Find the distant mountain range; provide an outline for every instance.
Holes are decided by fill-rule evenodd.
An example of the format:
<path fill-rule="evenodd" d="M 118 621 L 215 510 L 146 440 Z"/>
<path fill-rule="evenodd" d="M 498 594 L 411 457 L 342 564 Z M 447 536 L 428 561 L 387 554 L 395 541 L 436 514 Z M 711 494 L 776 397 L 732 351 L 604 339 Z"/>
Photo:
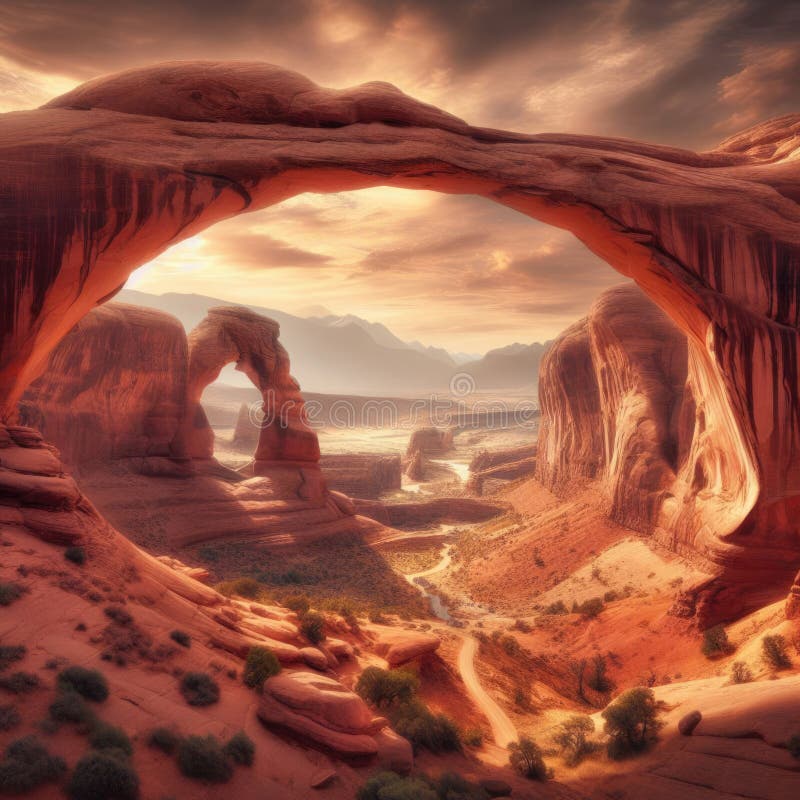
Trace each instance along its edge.
<path fill-rule="evenodd" d="M 280 338 L 291 356 L 292 372 L 304 390 L 325 393 L 412 396 L 434 391 L 447 391 L 453 374 L 465 372 L 472 376 L 477 391 L 507 390 L 535 386 L 541 357 L 549 343 L 527 345 L 515 344 L 488 352 L 483 358 L 473 354 L 451 353 L 441 348 L 427 347 L 418 342 L 404 342 L 381 323 L 373 323 L 353 315 L 339 316 L 299 317 L 274 309 L 248 305 L 251 310 L 278 321 L 281 329 Z M 209 307 L 243 305 L 196 294 L 170 293 L 159 295 L 124 289 L 114 299 L 118 301 L 162 310 L 177 317 L 188 331 L 195 327 L 205 316 Z M 242 386 L 250 385 L 246 377 L 228 368 L 221 378 L 224 382 Z"/>

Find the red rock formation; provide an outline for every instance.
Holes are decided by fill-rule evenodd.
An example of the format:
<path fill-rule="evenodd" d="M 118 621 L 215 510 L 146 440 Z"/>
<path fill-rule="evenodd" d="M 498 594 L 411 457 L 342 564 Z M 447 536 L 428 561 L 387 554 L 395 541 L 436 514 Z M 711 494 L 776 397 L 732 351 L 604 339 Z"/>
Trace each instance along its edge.
<path fill-rule="evenodd" d="M 386 455 L 365 453 L 323 455 L 319 462 L 329 487 L 352 497 L 372 499 L 380 497 L 383 493 L 401 490 L 402 479 L 401 458 L 396 455 Z"/>
<path fill-rule="evenodd" d="M 45 372 L 27 390 L 21 403 L 20 419 L 23 424 L 36 426 L 46 438 L 57 444 L 65 461 L 73 468 L 90 461 L 129 458 L 163 457 L 180 458 L 185 455 L 175 440 L 183 418 L 185 405 L 187 350 L 186 335 L 179 321 L 166 313 L 118 303 L 110 303 L 94 310 L 80 321 L 51 354 Z"/>
<path fill-rule="evenodd" d="M 449 429 L 444 429 L 433 427 L 423 427 L 412 432 L 406 452 L 406 458 L 410 460 L 418 453 L 428 456 L 433 455 L 443 455 L 449 452 L 453 446 L 453 431 Z"/>
<path fill-rule="evenodd" d="M 486 481 L 493 481 L 500 485 L 505 482 L 534 474 L 536 466 L 536 457 L 537 447 L 535 444 L 482 452 L 477 454 L 470 463 L 470 476 L 466 489 L 480 496 L 484 493 Z"/>
<path fill-rule="evenodd" d="M 254 421 L 250 406 L 246 403 L 242 403 L 238 412 L 232 442 L 235 447 L 243 450 L 254 451 L 259 441 L 260 427 L 258 427 Z"/>
<path fill-rule="evenodd" d="M 236 368 L 246 374 L 262 394 L 263 402 L 259 440 L 255 455 L 254 472 L 259 475 L 275 461 L 317 463 L 320 454 L 317 436 L 306 423 L 303 399 L 296 381 L 291 377 L 288 353 L 278 340 L 279 324 L 246 308 L 232 307 L 211 308 L 207 316 L 189 335 L 189 365 L 187 385 L 187 425 L 185 439 L 187 449 L 192 458 L 213 458 L 213 434 L 201 405 L 202 391 L 218 377 L 222 367 L 235 362 Z"/>
<path fill-rule="evenodd" d="M 609 138 L 549 134 L 530 136 L 476 128 L 379 82 L 343 91 L 324 90 L 297 74 L 262 64 L 172 63 L 92 81 L 34 111 L 9 113 L 0 118 L 3 226 L 0 232 L 0 306 L 0 418 L 9 419 L 24 388 L 40 373 L 52 348 L 90 308 L 112 296 L 133 270 L 169 246 L 231 215 L 268 206 L 305 191 L 340 191 L 384 184 L 482 195 L 538 219 L 573 231 L 588 247 L 641 286 L 688 336 L 690 381 L 699 399 L 697 431 L 675 487 L 682 489 L 661 511 L 675 548 L 700 553 L 714 564 L 722 577 L 701 590 L 704 613 L 733 613 L 750 588 L 784 581 L 800 560 L 800 391 L 797 338 L 800 325 L 800 161 L 797 156 L 800 115 L 789 115 L 754 127 L 705 154 Z"/>

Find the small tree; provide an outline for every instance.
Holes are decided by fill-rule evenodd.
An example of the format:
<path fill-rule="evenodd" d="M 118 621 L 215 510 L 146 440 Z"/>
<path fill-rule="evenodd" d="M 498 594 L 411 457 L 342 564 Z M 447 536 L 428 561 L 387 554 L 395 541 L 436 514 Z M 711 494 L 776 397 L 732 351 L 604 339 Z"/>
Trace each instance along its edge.
<path fill-rule="evenodd" d="M 654 693 L 649 688 L 639 687 L 625 692 L 603 711 L 602 715 L 605 720 L 605 731 L 609 736 L 608 753 L 611 758 L 617 759 L 629 754 L 642 751 L 657 738 L 657 733 L 661 726 L 658 717 L 658 709 Z"/>
<path fill-rule="evenodd" d="M 609 692 L 613 688 L 613 684 L 607 674 L 607 661 L 605 656 L 598 654 L 593 657 L 591 669 L 587 682 L 590 688 L 598 692 L 603 693 Z"/>
<path fill-rule="evenodd" d="M 260 689 L 266 679 L 281 673 L 281 665 L 276 655 L 266 647 L 255 646 L 250 648 L 247 657 L 243 674 L 243 681 L 250 688 Z"/>
<path fill-rule="evenodd" d="M 508 745 L 510 766 L 519 774 L 530 779 L 545 780 L 549 777 L 549 772 L 545 764 L 541 748 L 530 738 L 523 736 L 518 742 L 513 742 Z"/>
<path fill-rule="evenodd" d="M 725 628 L 720 624 L 710 628 L 705 631 L 703 636 L 702 653 L 708 658 L 712 658 L 730 653 L 734 649 L 730 643 Z"/>
<path fill-rule="evenodd" d="M 584 756 L 593 751 L 593 747 L 587 738 L 595 729 L 595 725 L 591 717 L 575 715 L 571 717 L 560 725 L 554 737 L 554 742 L 560 747 L 568 765 L 573 766 L 578 764 Z"/>
<path fill-rule="evenodd" d="M 368 703 L 379 708 L 387 708 L 411 701 L 419 686 L 419 680 L 415 673 L 405 669 L 385 670 L 371 665 L 363 671 L 356 684 L 355 691 Z"/>
<path fill-rule="evenodd" d="M 781 634 L 763 636 L 762 643 L 762 656 L 765 662 L 775 670 L 780 670 L 789 668 L 792 663 L 787 651 L 787 647 L 785 639 Z"/>
<path fill-rule="evenodd" d="M 300 632 L 313 644 L 317 644 L 325 639 L 324 627 L 325 621 L 324 617 L 320 613 L 313 611 L 308 611 L 301 617 Z"/>
<path fill-rule="evenodd" d="M 577 680 L 577 693 L 579 698 L 585 702 L 588 702 L 585 695 L 584 686 L 585 672 L 587 664 L 587 659 L 583 658 L 570 662 L 569 666 L 570 670 L 575 676 Z"/>

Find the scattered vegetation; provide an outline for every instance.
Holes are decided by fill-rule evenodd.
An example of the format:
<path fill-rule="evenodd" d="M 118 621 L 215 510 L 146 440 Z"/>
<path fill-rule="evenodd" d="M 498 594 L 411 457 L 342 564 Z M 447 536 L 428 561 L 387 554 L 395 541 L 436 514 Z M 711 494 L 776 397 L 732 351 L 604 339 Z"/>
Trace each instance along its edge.
<path fill-rule="evenodd" d="M 588 619 L 597 617 L 604 609 L 604 601 L 600 596 L 588 599 L 581 603 L 573 602 L 572 613 L 576 613 Z"/>
<path fill-rule="evenodd" d="M 325 620 L 321 614 L 315 611 L 308 611 L 301 616 L 300 625 L 300 631 L 305 638 L 313 644 L 318 644 L 325 639 L 325 634 L 324 630 Z"/>
<path fill-rule="evenodd" d="M 249 766 L 253 765 L 255 754 L 255 745 L 251 738 L 243 731 L 239 731 L 225 744 L 224 749 L 225 754 L 235 763 L 240 765 Z"/>
<path fill-rule="evenodd" d="M 198 672 L 189 672 L 183 675 L 180 685 L 181 693 L 189 705 L 201 707 L 211 705 L 219 701 L 220 695 L 219 686 L 213 678 L 206 673 Z"/>
<path fill-rule="evenodd" d="M 75 767 L 67 786 L 67 793 L 70 800 L 139 800 L 139 777 L 126 759 L 112 751 L 105 752 L 91 751 L 80 759 Z"/>
<path fill-rule="evenodd" d="M 566 763 L 570 766 L 575 766 L 580 763 L 585 756 L 591 753 L 596 749 L 596 745 L 589 741 L 589 736 L 595 731 L 595 725 L 592 719 L 587 716 L 575 715 L 559 725 L 554 736 L 554 741 L 561 751 Z"/>
<path fill-rule="evenodd" d="M 463 732 L 462 737 L 463 743 L 470 747 L 480 748 L 483 744 L 484 738 L 483 732 L 478 728 L 470 728 Z"/>
<path fill-rule="evenodd" d="M 21 717 L 18 711 L 14 705 L 0 705 L 0 731 L 6 731 L 11 730 L 21 724 Z"/>
<path fill-rule="evenodd" d="M 419 687 L 419 679 L 415 673 L 406 669 L 386 670 L 373 666 L 369 666 L 361 674 L 354 690 L 367 702 L 377 708 L 384 709 L 411 702 Z"/>
<path fill-rule="evenodd" d="M 164 727 L 157 727 L 151 731 L 147 742 L 150 747 L 160 750 L 168 755 L 174 754 L 180 742 L 180 736 L 171 729 Z"/>
<path fill-rule="evenodd" d="M 127 626 L 132 624 L 133 620 L 132 616 L 124 607 L 117 605 L 110 605 L 104 609 L 105 615 L 114 622 L 122 626 Z"/>
<path fill-rule="evenodd" d="M 782 670 L 791 667 L 792 663 L 787 650 L 787 645 L 784 637 L 779 634 L 764 636 L 762 642 L 762 657 L 766 664 L 777 670 Z"/>
<path fill-rule="evenodd" d="M 424 748 L 433 753 L 461 751 L 461 743 L 459 731 L 455 723 L 444 714 L 434 714 L 420 701 L 415 699 L 410 702 L 397 706 L 389 716 L 393 727 L 396 732 L 410 741 L 415 750 Z"/>
<path fill-rule="evenodd" d="M 731 678 L 733 683 L 738 684 L 749 682 L 753 680 L 753 673 L 746 663 L 741 661 L 735 661 L 731 667 Z"/>
<path fill-rule="evenodd" d="M 266 679 L 281 673 L 281 664 L 277 657 L 271 650 L 262 646 L 253 646 L 248 653 L 243 674 L 243 681 L 249 688 L 260 689 Z"/>
<path fill-rule="evenodd" d="M 24 658 L 27 652 L 25 645 L 0 645 L 0 671 L 7 669 L 11 664 Z"/>
<path fill-rule="evenodd" d="M 178 765 L 181 773 L 187 777 L 212 783 L 225 783 L 232 777 L 233 768 L 222 746 L 217 738 L 212 735 L 202 736 L 193 735 L 182 740 L 179 745 L 177 755 Z"/>
<path fill-rule="evenodd" d="M 551 774 L 544 761 L 541 748 L 530 738 L 522 736 L 519 741 L 508 744 L 509 756 L 509 765 L 519 774 L 527 778 L 537 780 L 546 780 Z"/>
<path fill-rule="evenodd" d="M 64 554 L 65 559 L 75 564 L 80 566 L 85 563 L 87 558 L 85 549 L 81 546 L 70 546 L 65 549 Z"/>
<path fill-rule="evenodd" d="M 569 613 L 568 608 L 561 599 L 550 604 L 543 609 L 544 613 L 550 615 L 565 615 Z"/>
<path fill-rule="evenodd" d="M 589 674 L 586 680 L 587 685 L 596 692 L 603 694 L 610 692 L 615 687 L 607 673 L 608 668 L 606 656 L 598 654 L 592 658 Z"/>
<path fill-rule="evenodd" d="M 734 649 L 729 641 L 726 630 L 723 625 L 719 624 L 706 630 L 703 635 L 702 653 L 709 659 L 714 658 L 731 653 Z"/>
<path fill-rule="evenodd" d="M 108 684 L 103 674 L 97 670 L 89 669 L 78 666 L 71 666 L 61 671 L 57 677 L 57 687 L 63 692 L 72 691 L 87 699 L 97 702 L 102 702 L 106 700 L 109 694 Z"/>
<path fill-rule="evenodd" d="M 184 648 L 189 648 L 191 645 L 191 636 L 187 632 L 177 629 L 172 631 L 171 631 L 169 635 L 172 640 Z"/>
<path fill-rule="evenodd" d="M 66 771 L 66 765 L 62 759 L 51 755 L 35 736 L 31 735 L 12 742 L 8 746 L 0 763 L 0 794 L 15 795 L 26 794 L 45 784 L 59 780 Z"/>
<path fill-rule="evenodd" d="M 790 737 L 786 744 L 789 754 L 796 759 L 800 759 L 800 732 L 795 734 Z"/>
<path fill-rule="evenodd" d="M 95 720 L 94 713 L 84 700 L 82 696 L 73 690 L 61 691 L 50 705 L 48 711 L 50 719 L 57 723 L 66 722 L 84 726 L 91 726 Z"/>
<path fill-rule="evenodd" d="M 37 689 L 41 683 L 39 677 L 34 673 L 19 671 L 8 675 L 0 675 L 0 688 L 13 694 L 27 694 Z"/>
<path fill-rule="evenodd" d="M 237 596 L 253 600 L 259 599 L 264 591 L 265 587 L 255 579 L 250 577 L 243 577 L 232 580 L 223 582 L 215 587 L 220 593 L 226 596 Z"/>
<path fill-rule="evenodd" d="M 658 719 L 658 708 L 654 693 L 650 688 L 639 687 L 626 691 L 602 712 L 602 716 L 605 720 L 605 732 L 610 736 L 607 748 L 609 757 L 619 759 L 643 751 L 656 740 L 661 724 Z"/>
<path fill-rule="evenodd" d="M 89 745 L 96 750 L 112 750 L 120 752 L 129 757 L 133 754 L 133 747 L 129 737 L 122 729 L 105 722 L 98 721 L 93 727 L 89 737 Z"/>
<path fill-rule="evenodd" d="M 22 597 L 26 590 L 24 586 L 18 583 L 12 581 L 10 582 L 0 581 L 0 606 L 8 606 L 10 605 Z"/>
<path fill-rule="evenodd" d="M 394 772 L 384 771 L 371 776 L 357 793 L 356 800 L 488 800 L 489 794 L 477 784 L 472 783 L 457 773 L 445 772 L 436 781 L 423 774 L 415 776 L 402 776 Z"/>

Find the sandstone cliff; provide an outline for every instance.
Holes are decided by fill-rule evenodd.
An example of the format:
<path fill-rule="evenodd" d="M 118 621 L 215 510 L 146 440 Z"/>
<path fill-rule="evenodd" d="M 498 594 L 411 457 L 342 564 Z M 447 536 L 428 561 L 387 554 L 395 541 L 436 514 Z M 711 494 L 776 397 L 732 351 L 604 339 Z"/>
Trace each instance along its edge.
<path fill-rule="evenodd" d="M 720 577 L 695 593 L 706 612 L 729 613 L 753 587 L 787 582 L 800 561 L 800 390 L 797 341 L 800 324 L 800 161 L 797 157 L 800 115 L 790 115 L 755 126 L 705 154 L 610 138 L 558 134 L 526 135 L 477 128 L 379 82 L 340 91 L 322 89 L 298 74 L 261 63 L 169 63 L 92 81 L 38 109 L 0 117 L 3 228 L 0 232 L 0 305 L 0 417 L 9 419 L 23 390 L 42 371 L 50 350 L 89 310 L 116 292 L 131 271 L 174 243 L 232 215 L 270 205 L 306 191 L 340 191 L 384 184 L 482 195 L 542 221 L 566 228 L 623 274 L 633 278 L 687 336 L 689 381 L 702 404 L 697 410 L 699 424 L 675 485 L 678 493 L 662 506 L 662 526 L 678 549 L 695 552 L 714 564 Z"/>

